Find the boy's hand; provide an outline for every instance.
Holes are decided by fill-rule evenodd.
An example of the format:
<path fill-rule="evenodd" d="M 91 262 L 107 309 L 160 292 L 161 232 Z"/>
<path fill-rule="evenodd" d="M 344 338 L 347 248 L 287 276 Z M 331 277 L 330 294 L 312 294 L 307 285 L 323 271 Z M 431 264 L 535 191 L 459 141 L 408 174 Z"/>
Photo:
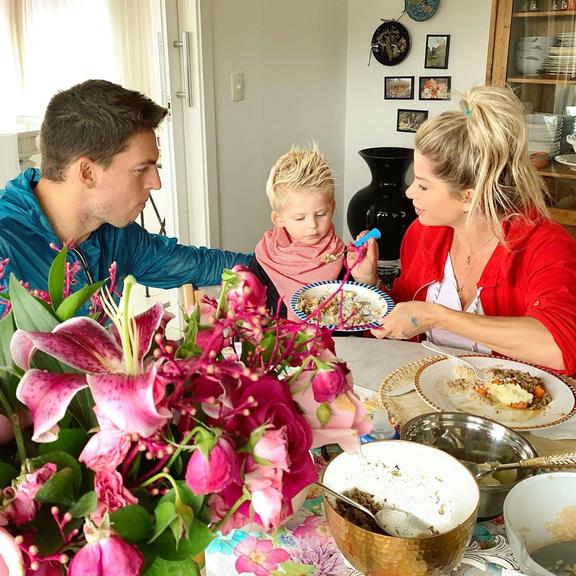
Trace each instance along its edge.
<path fill-rule="evenodd" d="M 373 285 L 378 285 L 377 263 L 378 261 L 378 246 L 376 240 L 370 239 L 364 246 L 359 249 L 352 245 L 348 247 L 347 258 L 347 266 L 352 267 L 356 261 L 358 254 L 358 250 L 366 250 L 363 260 L 352 268 L 352 276 L 356 281 Z M 369 231 L 363 231 L 356 236 L 358 240 Z"/>

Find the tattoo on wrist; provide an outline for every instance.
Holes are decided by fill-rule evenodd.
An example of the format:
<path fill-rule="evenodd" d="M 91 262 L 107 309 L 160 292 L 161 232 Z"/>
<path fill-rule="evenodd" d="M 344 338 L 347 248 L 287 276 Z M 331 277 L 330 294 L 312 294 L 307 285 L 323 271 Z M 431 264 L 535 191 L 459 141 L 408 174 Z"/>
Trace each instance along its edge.
<path fill-rule="evenodd" d="M 418 317 L 412 316 L 410 319 L 411 324 L 415 327 L 417 327 L 419 324 L 419 322 L 417 318 Z"/>

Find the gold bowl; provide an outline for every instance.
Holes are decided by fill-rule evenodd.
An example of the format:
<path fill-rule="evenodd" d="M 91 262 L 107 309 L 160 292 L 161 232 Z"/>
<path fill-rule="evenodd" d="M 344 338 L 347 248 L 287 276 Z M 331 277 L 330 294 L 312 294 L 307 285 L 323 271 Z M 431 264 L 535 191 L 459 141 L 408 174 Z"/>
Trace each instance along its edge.
<path fill-rule="evenodd" d="M 323 483 L 340 492 L 355 488 L 373 494 L 375 499 L 416 514 L 434 526 L 438 534 L 417 538 L 400 538 L 368 531 L 356 525 L 336 511 L 334 500 L 324 495 L 325 511 L 330 529 L 339 549 L 352 565 L 366 576 L 440 576 L 448 573 L 457 566 L 472 535 L 477 515 L 479 496 L 478 487 L 469 471 L 453 457 L 437 449 L 412 442 L 396 440 L 386 440 L 363 445 L 362 455 L 340 454 L 329 463 L 323 474 Z"/>

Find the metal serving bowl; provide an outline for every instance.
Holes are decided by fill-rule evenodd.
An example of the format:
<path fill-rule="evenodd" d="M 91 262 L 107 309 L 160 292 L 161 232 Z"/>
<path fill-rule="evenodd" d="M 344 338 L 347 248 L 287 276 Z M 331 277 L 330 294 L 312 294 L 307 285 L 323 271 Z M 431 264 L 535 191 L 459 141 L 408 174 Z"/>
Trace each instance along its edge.
<path fill-rule="evenodd" d="M 462 413 L 434 412 L 413 418 L 402 427 L 401 438 L 436 447 L 460 459 L 478 463 L 498 461 L 502 463 L 515 462 L 522 459 L 534 457 L 538 455 L 532 444 L 517 432 L 503 425 L 483 417 Z M 502 514 L 504 501 L 509 491 L 520 481 L 534 474 L 536 470 L 519 470 L 515 481 L 495 486 L 480 485 L 480 503 L 478 517 L 483 518 Z"/>
<path fill-rule="evenodd" d="M 331 497 L 324 497 L 325 510 L 331 532 L 339 549 L 354 567 L 367 576 L 409 575 L 414 576 L 439 576 L 448 573 L 458 565 L 473 531 L 477 515 L 479 491 L 470 473 L 456 459 L 436 449 L 416 443 L 397 440 L 384 440 L 362 445 L 362 455 L 342 453 L 329 463 L 323 474 L 323 483 L 340 492 L 355 488 L 367 492 L 389 505 L 411 512 L 438 530 L 438 534 L 416 538 L 401 538 L 373 532 L 358 526 L 337 511 Z"/>

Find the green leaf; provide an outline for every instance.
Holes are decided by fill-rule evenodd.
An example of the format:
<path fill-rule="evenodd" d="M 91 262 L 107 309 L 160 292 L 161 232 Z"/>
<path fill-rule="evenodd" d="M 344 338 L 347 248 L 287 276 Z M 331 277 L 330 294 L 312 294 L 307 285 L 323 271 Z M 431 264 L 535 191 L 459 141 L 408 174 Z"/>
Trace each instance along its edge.
<path fill-rule="evenodd" d="M 174 519 L 178 518 L 174 503 L 167 501 L 159 503 L 154 512 L 156 521 L 153 535 L 149 542 L 153 542 L 155 540 L 170 526 Z"/>
<path fill-rule="evenodd" d="M 90 388 L 85 388 L 76 393 L 76 394 L 70 403 L 68 410 L 84 430 L 90 430 L 99 426 L 96 416 L 93 409 L 95 404 Z"/>
<path fill-rule="evenodd" d="M 71 507 L 69 511 L 72 516 L 76 518 L 81 517 L 87 516 L 96 510 L 97 506 L 97 497 L 95 491 L 91 491 L 82 495 L 80 499 Z"/>
<path fill-rule="evenodd" d="M 93 284 L 84 286 L 84 287 L 68 296 L 56 309 L 56 315 L 60 321 L 64 321 L 73 317 L 80 308 L 84 305 L 87 300 L 105 284 L 105 280 L 102 280 Z"/>
<path fill-rule="evenodd" d="M 156 557 L 154 562 L 144 574 L 144 576 L 200 576 L 200 571 L 198 566 L 192 559 L 176 561 L 171 561 Z"/>
<path fill-rule="evenodd" d="M 15 331 L 13 312 L 11 310 L 0 322 L 0 366 L 12 367 L 13 363 L 10 351 L 10 342 Z"/>
<path fill-rule="evenodd" d="M 33 331 L 50 332 L 59 324 L 59 320 L 52 314 L 45 304 L 30 294 L 19 282 L 13 274 L 11 274 L 9 283 L 12 305 L 12 309 L 16 326 L 20 329 L 28 331 Z"/>
<path fill-rule="evenodd" d="M 319 421 L 322 426 L 325 426 L 329 421 L 332 414 L 331 408 L 328 403 L 322 403 L 317 409 L 316 414 Z"/>
<path fill-rule="evenodd" d="M 199 516 L 205 501 L 205 495 L 195 495 L 189 488 L 184 480 L 178 480 L 176 482 L 182 502 L 192 508 L 195 516 Z M 175 493 L 174 489 L 172 489 L 162 497 L 159 502 L 170 502 L 175 503 Z"/>
<path fill-rule="evenodd" d="M 49 271 L 48 280 L 48 289 L 53 309 L 56 310 L 60 305 L 62 301 L 65 281 L 65 273 L 67 254 L 67 250 L 66 246 L 64 246 L 53 261 Z"/>
<path fill-rule="evenodd" d="M 192 558 L 205 550 L 210 543 L 215 538 L 215 534 L 203 523 L 195 518 L 192 528 L 188 534 L 177 543 L 170 529 L 165 531 L 154 542 L 154 549 L 161 558 L 174 561 L 185 560 Z"/>
<path fill-rule="evenodd" d="M 151 516 L 146 509 L 139 505 L 132 505 L 118 509 L 110 514 L 110 518 L 113 529 L 117 532 L 122 539 L 128 542 L 133 543 L 145 540 L 149 535 L 152 529 L 152 525 Z"/>
<path fill-rule="evenodd" d="M 82 474 L 80 466 L 76 459 L 67 453 L 60 451 L 53 451 L 29 460 L 31 467 L 35 470 L 50 462 L 56 464 L 58 470 L 62 470 L 68 468 L 72 471 L 74 482 L 73 484 L 75 492 L 78 492 L 82 481 Z"/>
<path fill-rule="evenodd" d="M 60 451 L 69 454 L 77 459 L 87 442 L 88 438 L 87 432 L 80 428 L 74 428 L 72 429 L 61 429 L 58 436 L 58 439 L 53 442 L 47 443 L 39 443 L 39 455 L 47 454 L 54 451 Z"/>
<path fill-rule="evenodd" d="M 12 480 L 18 476 L 18 470 L 10 464 L 4 462 L 0 462 L 0 488 L 7 487 L 11 485 Z"/>
<path fill-rule="evenodd" d="M 39 502 L 62 504 L 68 506 L 73 502 L 74 478 L 74 472 L 69 468 L 63 468 L 49 478 L 36 494 L 35 499 Z"/>
<path fill-rule="evenodd" d="M 10 301 L 10 297 L 9 293 L 4 292 L 0 292 L 0 299 L 4 299 Z"/>

